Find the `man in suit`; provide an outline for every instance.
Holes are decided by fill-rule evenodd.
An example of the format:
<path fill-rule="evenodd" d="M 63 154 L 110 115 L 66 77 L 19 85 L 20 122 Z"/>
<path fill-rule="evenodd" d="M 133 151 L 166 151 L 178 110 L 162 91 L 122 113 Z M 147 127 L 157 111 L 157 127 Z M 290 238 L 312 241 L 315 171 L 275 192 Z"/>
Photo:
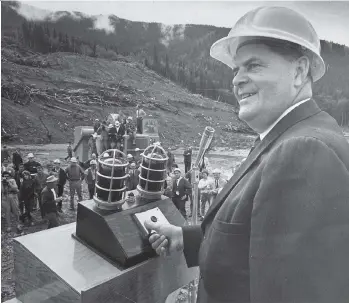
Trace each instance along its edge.
<path fill-rule="evenodd" d="M 198 292 L 198 302 L 203 303 L 237 302 L 242 303 L 348 303 L 349 293 L 349 151 L 349 145 L 335 120 L 319 108 L 312 98 L 312 83 L 321 78 L 325 71 L 325 66 L 320 54 L 320 41 L 310 23 L 301 15 L 290 9 L 278 7 L 262 7 L 249 12 L 238 21 L 227 37 L 216 42 L 211 49 L 211 55 L 234 69 L 234 91 L 240 106 L 239 117 L 258 133 L 259 142 L 216 198 L 200 226 L 177 227 L 172 225 L 165 226 L 146 221 L 146 227 L 157 232 L 148 239 L 159 255 L 183 250 L 188 267 L 200 265 L 200 278 Z"/>
<path fill-rule="evenodd" d="M 181 171 L 179 168 L 175 168 L 174 171 L 174 178 L 172 190 L 172 200 L 175 205 L 177 208 L 181 213 L 185 219 L 187 218 L 185 206 L 185 203 L 187 199 L 187 194 L 188 196 L 191 192 L 192 187 L 188 180 L 182 177 L 181 175 Z"/>
<path fill-rule="evenodd" d="M 185 150 L 184 151 L 183 155 L 184 157 L 185 173 L 186 173 L 191 169 L 192 155 L 192 148 L 191 146 L 187 146 Z"/>
<path fill-rule="evenodd" d="M 95 184 L 97 169 L 96 170 L 97 165 L 97 161 L 95 160 L 91 160 L 90 165 L 90 166 L 85 172 L 85 179 L 87 186 L 88 184 L 89 198 L 92 199 L 95 191 Z"/>
<path fill-rule="evenodd" d="M 212 173 L 213 173 L 214 180 L 213 181 L 213 190 L 211 191 L 213 198 L 217 198 L 216 197 L 218 194 L 224 187 L 227 183 L 227 182 L 228 181 L 221 177 L 221 171 L 218 168 L 214 169 Z"/>
<path fill-rule="evenodd" d="M 67 180 L 67 176 L 64 169 L 61 168 L 60 165 L 61 164 L 59 159 L 55 159 L 54 162 L 54 166 L 52 171 L 56 178 L 58 178 L 57 185 L 57 193 L 58 197 L 62 197 L 63 196 L 64 188 L 65 185 Z M 59 212 L 62 212 L 62 200 L 60 200 L 57 205 L 57 208 Z"/>
<path fill-rule="evenodd" d="M 125 129 L 124 125 L 120 124 L 120 122 L 118 121 L 115 122 L 116 136 L 116 142 L 120 142 L 123 143 L 123 137 L 125 134 Z"/>
<path fill-rule="evenodd" d="M 56 184 L 58 180 L 55 176 L 52 175 L 46 178 L 46 187 L 42 190 L 41 195 L 42 204 L 43 210 L 44 215 L 48 222 L 48 226 L 47 229 L 48 229 L 59 226 L 57 207 L 56 203 L 60 202 L 63 198 L 58 196 L 55 190 Z"/>

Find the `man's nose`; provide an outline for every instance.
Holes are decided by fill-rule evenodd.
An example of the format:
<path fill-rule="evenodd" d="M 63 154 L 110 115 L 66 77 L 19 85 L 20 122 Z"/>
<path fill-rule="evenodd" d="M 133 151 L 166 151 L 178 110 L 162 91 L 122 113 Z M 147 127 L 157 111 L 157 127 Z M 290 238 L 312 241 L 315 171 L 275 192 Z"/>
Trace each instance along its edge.
<path fill-rule="evenodd" d="M 246 73 L 243 68 L 240 68 L 237 72 L 232 81 L 232 83 L 234 87 L 238 87 L 248 82 L 249 81 Z"/>

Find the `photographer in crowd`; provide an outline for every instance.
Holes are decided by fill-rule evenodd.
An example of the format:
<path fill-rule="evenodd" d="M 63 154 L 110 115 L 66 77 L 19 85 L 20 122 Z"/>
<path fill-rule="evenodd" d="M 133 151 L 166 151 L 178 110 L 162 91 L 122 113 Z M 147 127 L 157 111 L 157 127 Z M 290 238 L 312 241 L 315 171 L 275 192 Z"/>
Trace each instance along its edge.
<path fill-rule="evenodd" d="M 19 222 L 19 208 L 18 195 L 19 191 L 16 182 L 8 171 L 4 171 L 2 174 L 1 190 L 2 196 L 2 207 L 5 212 L 5 216 L 7 228 L 6 231 L 11 233 L 11 212 L 15 217 L 17 225 L 17 231 L 19 234 L 22 230 L 21 226 Z"/>

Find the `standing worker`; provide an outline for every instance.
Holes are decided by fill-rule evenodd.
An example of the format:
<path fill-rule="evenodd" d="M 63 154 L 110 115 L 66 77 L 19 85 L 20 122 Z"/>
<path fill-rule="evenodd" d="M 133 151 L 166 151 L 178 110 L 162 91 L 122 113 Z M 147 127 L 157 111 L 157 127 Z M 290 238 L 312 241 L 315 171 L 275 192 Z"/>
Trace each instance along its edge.
<path fill-rule="evenodd" d="M 24 169 L 28 171 L 32 174 L 36 174 L 37 172 L 37 167 L 42 165 L 40 163 L 34 160 L 34 155 L 33 153 L 29 153 L 27 157 L 28 159 L 29 160 L 25 163 L 24 164 Z"/>
<path fill-rule="evenodd" d="M 88 149 L 89 147 L 88 154 L 88 155 L 89 160 L 92 156 L 92 154 L 97 154 L 97 144 L 96 146 L 97 133 L 95 133 L 91 135 L 88 141 Z"/>
<path fill-rule="evenodd" d="M 19 168 L 19 165 L 23 163 L 23 160 L 20 153 L 18 149 L 17 149 L 13 152 L 12 157 L 12 162 L 14 166 L 14 168 L 17 172 Z"/>
<path fill-rule="evenodd" d="M 132 144 L 135 145 L 136 145 L 136 125 L 135 125 L 131 116 L 130 116 L 126 119 L 125 130 L 126 128 L 126 133 L 132 141 Z"/>
<path fill-rule="evenodd" d="M 268 6 L 254 9 L 243 16 L 235 25 L 227 36 L 214 43 L 210 50 L 212 56 L 232 68 L 234 92 L 239 104 L 239 118 L 246 122 L 258 135 L 259 142 L 219 194 L 209 209 L 201 225 L 180 227 L 145 221 L 145 228 L 156 231 L 148 239 L 159 254 L 182 251 L 189 267 L 200 266 L 200 275 L 197 303 L 241 302 L 246 303 L 347 303 L 349 296 L 349 145 L 335 119 L 320 109 L 312 97 L 313 82 L 317 81 L 324 75 L 326 68 L 320 53 L 320 41 L 312 25 L 299 13 L 288 8 Z"/>
<path fill-rule="evenodd" d="M 65 160 L 70 160 L 72 158 L 73 154 L 73 149 L 71 143 L 72 142 L 68 142 L 67 149 L 67 158 L 66 156 Z"/>
<path fill-rule="evenodd" d="M 185 219 L 187 219 L 185 204 L 187 200 L 187 197 L 191 192 L 192 187 L 188 180 L 182 177 L 181 175 L 181 171 L 179 168 L 175 168 L 174 171 L 174 178 L 172 190 L 172 200 L 175 205 Z"/>
<path fill-rule="evenodd" d="M 143 132 L 143 119 L 146 115 L 145 111 L 143 110 L 143 106 L 139 104 L 138 104 L 136 108 L 136 113 L 137 129 L 137 133 L 142 134 Z"/>
<path fill-rule="evenodd" d="M 100 151 L 98 151 L 98 154 L 101 154 L 109 148 L 108 139 L 109 139 L 109 135 L 107 130 L 106 123 L 104 120 L 101 125 L 97 131 L 97 134 L 100 135 Z"/>
<path fill-rule="evenodd" d="M 175 163 L 175 158 L 170 147 L 169 146 L 167 153 L 168 160 L 167 163 L 167 173 L 172 173 L 173 164 Z"/>
<path fill-rule="evenodd" d="M 60 165 L 61 164 L 59 159 L 55 159 L 54 162 L 54 166 L 53 171 L 55 176 L 58 180 L 57 181 L 57 193 L 58 197 L 63 197 L 64 187 L 66 183 L 67 179 L 67 176 L 64 169 L 61 168 Z M 58 202 L 57 207 L 58 212 L 62 212 L 62 199 Z"/>
<path fill-rule="evenodd" d="M 18 196 L 19 190 L 15 181 L 11 176 L 11 175 L 8 171 L 4 171 L 2 174 L 1 191 L 2 197 L 1 202 L 3 211 L 4 209 L 7 228 L 6 231 L 11 233 L 11 212 L 15 217 L 17 225 L 17 231 L 18 233 L 22 232 L 22 228 L 20 224 L 20 218 L 19 205 Z"/>
<path fill-rule="evenodd" d="M 189 146 L 184 150 L 183 156 L 184 156 L 185 173 L 186 173 L 191 169 L 192 155 L 192 148 L 193 147 Z"/>
<path fill-rule="evenodd" d="M 21 215 L 21 219 L 24 224 L 26 217 L 29 221 L 30 225 L 33 225 L 33 222 L 31 214 L 32 208 L 34 203 L 35 193 L 35 181 L 32 179 L 29 171 L 23 171 L 22 176 L 23 174 L 23 179 L 21 183 L 20 182 L 19 202 L 19 206 Z"/>
<path fill-rule="evenodd" d="M 56 184 L 56 182 L 59 180 L 52 175 L 47 178 L 46 182 L 46 186 L 43 190 L 41 195 L 42 195 L 41 199 L 42 201 L 45 218 L 46 218 L 48 222 L 48 226 L 47 229 L 48 229 L 59 226 L 58 216 L 57 209 L 57 203 L 61 202 L 62 198 L 63 197 L 58 197 L 58 196 L 55 190 Z"/>
<path fill-rule="evenodd" d="M 97 164 L 96 160 L 91 160 L 90 162 L 90 166 L 85 172 L 85 180 L 87 184 L 89 193 L 89 198 L 92 199 L 95 191 L 95 184 L 97 169 L 96 171 Z"/>
<path fill-rule="evenodd" d="M 65 170 L 65 172 L 69 181 L 70 195 L 70 210 L 75 210 L 74 201 L 75 192 L 77 193 L 79 202 L 82 201 L 82 181 L 84 178 L 84 172 L 83 170 L 77 162 L 78 162 L 76 158 L 72 157 L 69 165 Z"/>
<path fill-rule="evenodd" d="M 40 165 L 38 166 L 37 167 L 37 173 L 34 178 L 35 186 L 35 191 L 37 199 L 34 199 L 33 210 L 36 210 L 37 208 L 37 202 L 38 202 L 41 215 L 42 219 L 44 218 L 44 213 L 43 213 L 41 197 L 41 193 L 46 184 L 46 180 L 48 176 L 49 175 L 45 173 L 42 166 Z"/>

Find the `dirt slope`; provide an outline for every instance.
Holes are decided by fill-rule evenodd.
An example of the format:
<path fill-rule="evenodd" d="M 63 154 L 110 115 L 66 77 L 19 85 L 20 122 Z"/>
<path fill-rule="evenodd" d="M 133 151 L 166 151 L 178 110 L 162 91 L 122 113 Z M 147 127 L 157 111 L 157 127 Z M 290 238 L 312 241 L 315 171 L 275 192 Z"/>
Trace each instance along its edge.
<path fill-rule="evenodd" d="M 165 146 L 176 145 L 187 142 L 193 144 L 198 143 L 204 127 L 210 125 L 216 129 L 215 144 L 221 146 L 237 146 L 243 148 L 251 145 L 249 141 L 245 147 L 242 137 L 231 131 L 221 131 L 229 124 L 231 130 L 246 132 L 246 127 L 237 119 L 232 107 L 191 93 L 150 70 L 142 65 L 127 58 L 120 57 L 118 61 L 112 61 L 67 53 L 55 53 L 46 55 L 38 54 L 29 51 L 12 41 L 5 40 L 2 44 L 2 110 L 1 114 L 3 139 L 11 138 L 13 143 L 48 143 L 47 132 L 51 133 L 53 143 L 64 143 L 73 138 L 73 130 L 76 125 L 91 125 L 94 118 L 103 118 L 109 113 L 120 111 L 126 115 L 132 115 L 136 104 L 142 103 L 147 113 L 159 118 L 160 127 L 160 136 Z"/>

